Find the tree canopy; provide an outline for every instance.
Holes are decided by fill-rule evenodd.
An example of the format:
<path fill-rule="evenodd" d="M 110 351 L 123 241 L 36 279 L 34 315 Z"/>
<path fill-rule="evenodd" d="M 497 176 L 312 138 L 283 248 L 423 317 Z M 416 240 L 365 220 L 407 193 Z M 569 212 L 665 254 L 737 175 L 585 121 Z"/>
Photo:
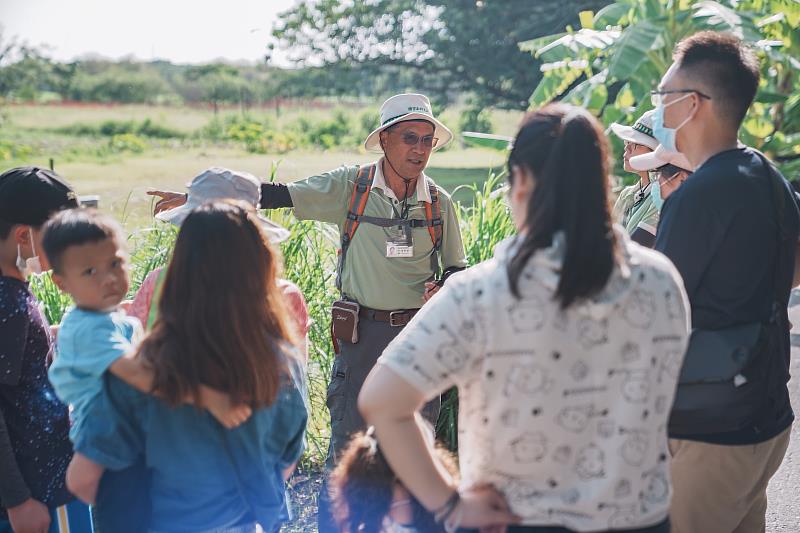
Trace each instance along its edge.
<path fill-rule="evenodd" d="M 530 95 L 541 77 L 537 62 L 519 48 L 519 43 L 551 33 L 553 29 L 578 23 L 578 12 L 587 9 L 598 9 L 610 2 L 606 0 L 551 0 L 532 2 L 528 0 L 507 0 L 500 2 L 487 0 L 376 0 L 361 2 L 341 2 L 337 0 L 306 0 L 280 15 L 280 23 L 273 33 L 281 49 L 288 51 L 289 57 L 300 65 L 365 65 L 375 69 L 391 66 L 413 71 L 416 89 L 429 91 L 441 103 L 458 93 L 469 92 L 477 105 L 492 105 L 503 108 L 526 109 Z"/>

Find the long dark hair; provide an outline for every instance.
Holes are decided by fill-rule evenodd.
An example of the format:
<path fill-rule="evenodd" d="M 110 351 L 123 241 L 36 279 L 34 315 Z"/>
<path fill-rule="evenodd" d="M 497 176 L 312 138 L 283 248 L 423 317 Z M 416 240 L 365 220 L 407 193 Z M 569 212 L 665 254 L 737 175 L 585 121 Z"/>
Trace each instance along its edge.
<path fill-rule="evenodd" d="M 608 195 L 608 148 L 605 136 L 597 120 L 584 109 L 564 104 L 552 104 L 527 114 L 516 137 L 508 162 L 509 180 L 513 186 L 514 174 L 511 169 L 516 166 L 529 171 L 533 176 L 535 188 L 528 201 L 525 225 L 526 231 L 507 269 L 512 293 L 519 299 L 519 279 L 530 258 L 537 250 L 551 246 L 555 232 L 564 231 L 566 248 L 559 282 L 555 295 L 563 310 L 577 300 L 591 296 L 604 288 L 615 266 L 616 240 L 613 232 Z"/>
<path fill-rule="evenodd" d="M 192 211 L 182 224 L 167 271 L 158 307 L 159 317 L 148 336 L 142 343 L 139 352 L 155 373 L 154 390 L 173 406 L 190 397 L 199 400 L 199 386 L 203 384 L 227 393 L 233 403 L 246 403 L 255 408 L 270 405 L 275 401 L 282 377 L 288 369 L 282 345 L 290 338 L 284 299 L 276 281 L 280 266 L 280 260 L 262 230 L 254 209 L 244 203 L 228 202 L 209 202 Z"/>
<path fill-rule="evenodd" d="M 340 530 L 344 533 L 376 532 L 382 530 L 383 519 L 391 512 L 395 484 L 399 483 L 399 479 L 389 466 L 375 438 L 369 430 L 357 433 L 352 437 L 331 476 L 329 487 L 334 518 Z M 444 533 L 443 525 L 436 523 L 431 512 L 428 511 L 409 493 L 413 519 L 412 526 L 421 533 Z M 437 457 L 446 470 L 454 477 L 458 478 L 458 468 L 452 455 L 437 444 L 435 448 Z"/>

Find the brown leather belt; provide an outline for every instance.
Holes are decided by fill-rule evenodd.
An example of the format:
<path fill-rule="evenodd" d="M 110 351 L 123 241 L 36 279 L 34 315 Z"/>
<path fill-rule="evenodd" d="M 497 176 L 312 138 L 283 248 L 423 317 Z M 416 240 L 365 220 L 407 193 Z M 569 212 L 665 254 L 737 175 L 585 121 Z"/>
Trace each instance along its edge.
<path fill-rule="evenodd" d="M 377 310 L 361 306 L 359 314 L 360 317 L 382 322 L 387 322 L 393 327 L 403 327 L 408 324 L 413 317 L 420 309 L 414 309 L 390 311 Z"/>

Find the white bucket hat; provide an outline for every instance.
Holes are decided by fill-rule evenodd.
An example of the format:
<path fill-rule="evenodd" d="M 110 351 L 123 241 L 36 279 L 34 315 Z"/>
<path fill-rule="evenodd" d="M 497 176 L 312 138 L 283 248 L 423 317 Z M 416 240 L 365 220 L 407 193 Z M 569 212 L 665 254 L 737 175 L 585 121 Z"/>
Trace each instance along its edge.
<path fill-rule="evenodd" d="M 617 123 L 612 123 L 610 126 L 611 131 L 622 140 L 646 146 L 654 151 L 659 144 L 653 135 L 653 121 L 654 109 L 646 112 L 631 126 L 624 125 Z"/>
<path fill-rule="evenodd" d="M 682 153 L 669 150 L 659 144 L 656 149 L 652 152 L 632 157 L 629 160 L 630 167 L 638 171 L 647 171 L 654 170 L 663 166 L 669 164 L 690 172 L 694 170 L 692 165 Z"/>
<path fill-rule="evenodd" d="M 185 204 L 176 208 L 158 213 L 156 218 L 179 226 L 193 209 L 208 201 L 229 199 L 245 201 L 258 210 L 260 203 L 260 197 L 261 185 L 259 180 L 251 174 L 219 167 L 211 167 L 199 174 L 188 185 L 188 197 Z M 286 229 L 259 214 L 258 218 L 269 240 L 274 243 L 282 242 L 290 236 L 290 232 Z"/>
<path fill-rule="evenodd" d="M 415 120 L 424 120 L 432 123 L 435 127 L 434 137 L 438 138 L 438 144 L 432 149 L 435 151 L 447 145 L 453 138 L 452 132 L 443 124 L 433 116 L 429 99 L 421 94 L 406 93 L 393 96 L 384 102 L 380 110 L 380 126 L 368 135 L 364 143 L 365 149 L 372 152 L 382 152 L 379 138 L 380 132 L 400 122 Z"/>

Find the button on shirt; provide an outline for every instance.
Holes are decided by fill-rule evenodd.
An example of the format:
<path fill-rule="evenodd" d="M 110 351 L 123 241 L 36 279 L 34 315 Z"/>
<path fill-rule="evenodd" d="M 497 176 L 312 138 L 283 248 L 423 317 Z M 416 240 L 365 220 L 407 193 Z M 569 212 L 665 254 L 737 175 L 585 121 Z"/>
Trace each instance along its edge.
<path fill-rule="evenodd" d="M 396 227 L 386 228 L 361 222 L 349 247 L 342 277 L 343 292 L 364 306 L 381 310 L 414 309 L 422 307 L 425 282 L 432 280 L 431 257 L 433 245 L 427 228 L 413 228 L 413 257 L 386 258 L 386 241 L 403 235 Z M 345 223 L 352 193 L 358 172 L 359 166 L 344 166 L 323 174 L 287 184 L 294 206 L 294 213 L 300 220 L 316 220 L 336 224 L 341 232 Z M 467 266 L 464 250 L 454 206 L 450 196 L 437 185 L 441 206 L 443 225 L 443 237 L 440 255 L 443 268 Z M 401 203 L 386 184 L 379 160 L 364 212 L 368 217 L 395 218 Z M 409 212 L 408 219 L 426 220 L 424 201 L 430 201 L 429 178 L 423 174 L 418 181 L 413 195 L 408 198 Z"/>
<path fill-rule="evenodd" d="M 623 260 L 601 292 L 562 311 L 554 297 L 565 247 L 563 237 L 557 236 L 552 247 L 536 252 L 524 269 L 519 284 L 521 300 L 510 293 L 506 268 L 515 248 L 511 240 L 499 246 L 493 259 L 451 277 L 439 294 L 429 301 L 378 359 L 431 399 L 455 384 L 459 390 L 459 455 L 462 484 L 491 483 L 504 493 L 513 512 L 521 517 L 524 525 L 559 525 L 579 532 L 642 527 L 660 523 L 668 514 L 670 499 L 669 464 L 666 425 L 689 333 L 688 303 L 678 273 L 665 257 L 631 242 L 620 227 L 615 228 Z"/>

